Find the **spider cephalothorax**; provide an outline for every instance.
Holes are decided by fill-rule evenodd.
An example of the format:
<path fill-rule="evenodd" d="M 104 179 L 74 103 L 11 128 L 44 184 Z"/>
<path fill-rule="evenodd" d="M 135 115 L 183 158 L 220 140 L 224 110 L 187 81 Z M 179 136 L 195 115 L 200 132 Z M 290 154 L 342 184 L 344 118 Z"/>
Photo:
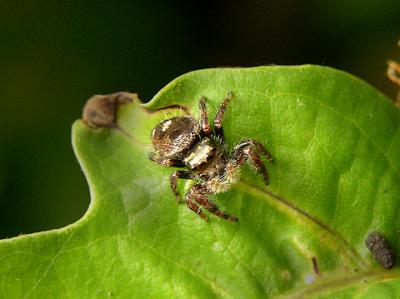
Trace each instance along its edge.
<path fill-rule="evenodd" d="M 185 198 L 187 206 L 202 218 L 208 220 L 207 216 L 202 211 L 201 207 L 222 218 L 235 222 L 237 218 L 220 210 L 208 197 L 215 194 L 226 191 L 238 180 L 238 168 L 248 161 L 264 178 L 265 184 L 269 184 L 269 175 L 259 155 L 263 155 L 271 162 L 272 157 L 262 144 L 252 139 L 244 141 L 235 146 L 232 152 L 228 152 L 224 146 L 225 140 L 222 128 L 222 121 L 226 107 L 233 95 L 230 91 L 220 107 L 214 120 L 214 133 L 209 124 L 204 96 L 200 100 L 200 107 L 201 119 L 197 120 L 190 116 L 181 116 L 162 121 L 152 131 L 151 135 L 154 152 L 150 154 L 150 159 L 164 166 L 187 168 L 170 174 L 170 187 L 179 201 L 181 196 L 177 190 L 177 179 L 188 179 L 196 182 L 187 192 Z"/>

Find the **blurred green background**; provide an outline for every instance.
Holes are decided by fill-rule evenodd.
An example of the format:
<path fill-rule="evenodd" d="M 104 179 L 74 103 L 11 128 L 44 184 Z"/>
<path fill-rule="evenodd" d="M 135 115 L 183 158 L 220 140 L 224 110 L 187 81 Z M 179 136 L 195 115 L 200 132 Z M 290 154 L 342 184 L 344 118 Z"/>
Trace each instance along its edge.
<path fill-rule="evenodd" d="M 400 33 L 400 4 L 398 0 L 278 1 L 243 0 L 239 1 L 132 1 L 128 2 L 70 1 L 25 1 L 0 1 L 0 88 L 1 112 L 0 141 L 0 237 L 6 237 L 64 226 L 77 220 L 83 215 L 89 204 L 89 194 L 86 182 L 73 153 L 70 141 L 71 122 L 80 117 L 85 100 L 93 95 L 124 91 L 137 92 L 143 101 L 148 101 L 160 88 L 179 75 L 194 69 L 224 66 L 251 66 L 275 64 L 291 65 L 309 63 L 326 65 L 345 70 L 364 79 L 391 97 L 395 97 L 396 89 L 385 79 L 386 59 L 400 60 L 400 49 L 396 46 Z"/>

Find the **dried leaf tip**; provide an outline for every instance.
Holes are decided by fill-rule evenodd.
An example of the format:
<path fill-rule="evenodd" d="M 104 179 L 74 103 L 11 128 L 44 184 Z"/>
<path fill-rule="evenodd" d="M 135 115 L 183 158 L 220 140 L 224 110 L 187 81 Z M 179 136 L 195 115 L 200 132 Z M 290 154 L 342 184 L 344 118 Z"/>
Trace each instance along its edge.
<path fill-rule="evenodd" d="M 390 60 L 388 61 L 387 60 L 387 65 L 388 65 L 386 73 L 387 78 L 400 88 L 400 64 L 394 61 Z M 395 100 L 395 105 L 400 108 L 400 89 L 397 94 L 397 96 Z M 398 46 L 400 46 L 400 39 L 398 42 Z"/>
<path fill-rule="evenodd" d="M 113 94 L 103 95 L 95 95 L 88 100 L 85 105 L 83 109 L 83 113 L 82 118 L 85 123 L 90 127 L 94 128 L 107 127 L 117 127 L 116 119 L 116 115 L 119 105 L 126 104 L 131 102 L 135 99 L 137 99 L 137 94 L 125 92 L 118 92 Z"/>

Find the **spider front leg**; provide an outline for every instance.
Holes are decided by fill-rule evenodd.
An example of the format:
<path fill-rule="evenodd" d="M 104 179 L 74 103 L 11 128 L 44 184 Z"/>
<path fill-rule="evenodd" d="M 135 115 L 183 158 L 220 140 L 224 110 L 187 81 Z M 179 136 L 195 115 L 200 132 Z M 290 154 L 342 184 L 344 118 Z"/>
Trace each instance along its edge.
<path fill-rule="evenodd" d="M 170 182 L 170 187 L 176 198 L 178 203 L 181 202 L 181 197 L 178 191 L 177 190 L 177 180 L 180 179 L 195 179 L 195 176 L 193 172 L 191 171 L 177 171 L 173 173 L 172 173 L 169 178 Z"/>
<path fill-rule="evenodd" d="M 239 220 L 234 216 L 226 213 L 220 210 L 219 209 L 216 204 L 209 200 L 207 196 L 209 193 L 207 187 L 203 184 L 196 184 L 190 189 L 186 195 L 186 202 L 189 208 L 198 214 L 202 219 L 209 220 L 201 210 L 201 207 L 203 207 L 213 214 L 226 220 L 233 222 L 237 222 Z M 201 206 L 197 206 L 197 204 L 200 205 Z M 195 204 L 193 200 L 196 202 Z"/>
<path fill-rule="evenodd" d="M 155 162 L 164 166 L 171 167 L 184 167 L 185 165 L 181 160 L 171 159 L 167 159 L 160 157 L 160 155 L 154 152 L 153 152 L 149 154 L 149 159 L 154 162 Z"/>
<path fill-rule="evenodd" d="M 234 165 L 241 166 L 247 161 L 249 161 L 251 165 L 255 167 L 257 171 L 263 175 L 264 181 L 266 185 L 269 185 L 269 175 L 267 170 L 260 157 L 260 154 L 266 157 L 268 161 L 272 162 L 273 160 L 272 156 L 262 144 L 257 141 L 251 139 L 243 142 L 237 145 L 234 149 L 232 157 Z"/>
<path fill-rule="evenodd" d="M 209 124 L 208 120 L 208 116 L 204 97 L 201 97 L 199 104 L 199 108 L 201 116 L 200 123 L 202 132 L 203 132 L 205 136 L 209 136 L 212 134 L 212 130 Z"/>
<path fill-rule="evenodd" d="M 223 140 L 221 141 L 225 141 L 225 139 L 222 126 L 222 122 L 226 108 L 228 104 L 231 100 L 233 96 L 233 94 L 230 90 L 225 98 L 223 103 L 221 104 L 217 113 L 214 120 L 215 130 L 216 135 L 220 137 Z"/>

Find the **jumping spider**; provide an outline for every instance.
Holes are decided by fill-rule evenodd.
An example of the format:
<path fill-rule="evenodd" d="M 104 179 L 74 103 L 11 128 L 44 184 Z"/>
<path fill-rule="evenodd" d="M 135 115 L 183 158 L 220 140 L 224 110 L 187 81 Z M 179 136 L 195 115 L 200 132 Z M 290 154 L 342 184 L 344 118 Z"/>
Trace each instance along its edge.
<path fill-rule="evenodd" d="M 272 157 L 262 144 L 257 141 L 250 139 L 237 144 L 231 153 L 225 149 L 225 140 L 222 125 L 222 121 L 227 105 L 233 97 L 230 91 L 219 108 L 214 121 L 214 133 L 209 124 L 204 96 L 200 100 L 199 107 L 201 118 L 197 120 L 190 116 L 178 116 L 162 121 L 152 130 L 151 137 L 155 151 L 150 154 L 150 159 L 159 164 L 170 167 L 180 167 L 185 168 L 189 170 L 179 170 L 170 175 L 170 188 L 180 202 L 180 195 L 177 189 L 177 179 L 186 179 L 195 181 L 195 184 L 186 193 L 185 200 L 188 207 L 202 218 L 208 220 L 201 207 L 216 215 L 229 221 L 236 222 L 237 218 L 220 210 L 208 197 L 218 193 L 227 191 L 239 178 L 238 168 L 248 161 L 263 176 L 265 184 L 269 185 L 269 175 L 259 155 L 263 155 L 271 162 Z"/>

